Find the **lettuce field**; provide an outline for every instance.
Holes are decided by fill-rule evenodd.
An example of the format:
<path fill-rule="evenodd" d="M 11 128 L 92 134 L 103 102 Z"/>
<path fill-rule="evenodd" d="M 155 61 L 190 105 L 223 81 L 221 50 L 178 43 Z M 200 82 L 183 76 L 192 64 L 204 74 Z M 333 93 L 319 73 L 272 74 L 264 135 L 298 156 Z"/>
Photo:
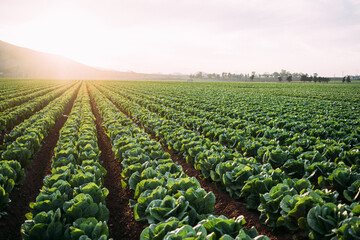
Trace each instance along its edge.
<path fill-rule="evenodd" d="M 112 81 L 4 80 L 0 82 L 0 239 L 133 239 L 150 240 L 205 239 L 214 240 L 319 239 L 360 240 L 360 83 L 239 83 Z"/>

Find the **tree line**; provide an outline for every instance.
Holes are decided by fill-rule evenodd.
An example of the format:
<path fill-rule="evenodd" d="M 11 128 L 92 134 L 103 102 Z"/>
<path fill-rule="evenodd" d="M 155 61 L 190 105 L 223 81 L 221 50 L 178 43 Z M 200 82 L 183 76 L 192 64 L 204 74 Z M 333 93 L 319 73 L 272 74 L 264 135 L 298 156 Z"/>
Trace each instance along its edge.
<path fill-rule="evenodd" d="M 314 76 L 309 76 L 306 74 L 305 74 L 301 76 L 300 81 L 305 82 L 310 82 L 312 81 L 316 83 L 317 82 L 329 82 L 330 80 L 330 78 L 326 77 L 320 77 L 316 74 L 312 75 Z"/>
<path fill-rule="evenodd" d="M 290 73 L 290 72 L 283 69 L 279 72 L 267 73 L 267 72 L 260 74 L 262 73 L 256 73 L 254 70 L 251 74 L 247 73 L 242 73 L 238 74 L 229 72 L 222 72 L 221 74 L 217 73 L 210 73 L 198 72 L 194 74 L 190 74 L 189 76 L 190 78 L 207 79 L 228 79 L 233 80 L 250 79 L 250 80 L 255 78 L 269 78 L 278 79 L 278 77 L 286 78 L 287 76 L 291 75 L 296 78 L 296 77 L 300 77 L 303 73 Z"/>
<path fill-rule="evenodd" d="M 244 80 L 248 80 L 252 81 L 256 78 L 258 80 L 277 80 L 280 82 L 285 81 L 290 82 L 294 80 L 305 82 L 329 82 L 331 78 L 323 77 L 319 77 L 317 73 L 314 73 L 311 77 L 307 74 L 301 73 L 295 73 L 297 72 L 292 73 L 286 70 L 282 69 L 280 72 L 266 73 L 259 74 L 254 71 L 250 74 L 249 73 L 245 74 L 241 73 L 239 74 L 228 72 L 222 72 L 221 74 L 215 73 L 210 73 L 198 72 L 194 74 L 189 75 L 190 78 L 204 79 L 225 80 L 235 80 L 233 81 L 240 80 L 238 81 Z"/>

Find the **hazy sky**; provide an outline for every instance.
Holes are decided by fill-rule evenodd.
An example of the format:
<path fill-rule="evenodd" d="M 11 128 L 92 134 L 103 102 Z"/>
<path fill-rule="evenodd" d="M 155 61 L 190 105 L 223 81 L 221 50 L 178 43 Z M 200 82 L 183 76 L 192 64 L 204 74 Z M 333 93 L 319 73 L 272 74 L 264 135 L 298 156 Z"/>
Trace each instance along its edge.
<path fill-rule="evenodd" d="M 254 70 L 259 73 L 279 71 L 285 69 L 294 72 L 318 73 L 324 76 L 348 74 L 360 74 L 360 0 L 202 0 L 76 0 L 72 1 L 20 0 L 0 0 L 0 40 L 41 51 L 59 54 L 90 65 L 111 69 L 151 73 L 160 72 L 166 73 L 222 72 L 249 73 Z"/>

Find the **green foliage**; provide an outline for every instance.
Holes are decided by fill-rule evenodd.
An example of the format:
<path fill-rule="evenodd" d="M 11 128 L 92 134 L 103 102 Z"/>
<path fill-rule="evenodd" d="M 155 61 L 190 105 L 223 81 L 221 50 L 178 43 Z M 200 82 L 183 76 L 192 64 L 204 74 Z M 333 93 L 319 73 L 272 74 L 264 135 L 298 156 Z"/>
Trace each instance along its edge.
<path fill-rule="evenodd" d="M 271 170 L 267 173 L 268 172 L 263 172 L 257 175 L 251 177 L 246 183 L 243 188 L 242 188 L 240 197 L 242 197 L 246 199 L 246 203 L 248 208 L 253 209 L 257 209 L 260 203 L 260 195 L 269 192 L 272 187 L 279 183 L 283 181 L 285 177 L 283 173 L 280 169 L 276 169 L 278 170 Z"/>
<path fill-rule="evenodd" d="M 280 149 L 278 149 L 271 151 L 267 151 L 267 152 L 264 156 L 264 160 L 262 160 L 266 163 L 270 163 L 273 168 L 275 169 L 282 166 L 288 159 L 288 156 L 289 154 L 285 152 Z"/>
<path fill-rule="evenodd" d="M 61 221 L 61 212 L 59 208 L 55 212 L 51 210 L 52 211 L 46 212 L 41 212 L 35 216 L 32 220 L 28 220 L 23 224 L 21 228 L 21 232 L 22 238 L 26 240 L 35 239 L 54 239 L 59 240 L 64 239 L 64 229 L 65 227 Z"/>
<path fill-rule="evenodd" d="M 169 219 L 165 221 L 158 224 L 152 224 L 148 227 L 143 230 L 140 237 L 140 240 L 162 240 L 168 232 L 170 232 L 184 225 L 185 224 L 181 221 L 180 221 L 175 218 L 169 218 Z"/>
<path fill-rule="evenodd" d="M 0 161 L 0 219 L 5 212 L 4 210 L 10 201 L 9 196 L 10 192 L 11 193 L 15 186 L 15 184 L 24 178 L 24 169 L 22 169 L 20 163 L 16 161 Z"/>
<path fill-rule="evenodd" d="M 96 137 L 93 133 L 96 128 L 91 108 L 89 96 L 85 90 L 85 85 L 82 85 L 80 92 L 75 102 L 73 109 L 60 133 L 60 138 L 57 145 L 53 159 L 51 175 L 44 177 L 44 186 L 41 190 L 35 202 L 30 203 L 30 213 L 27 214 L 28 221 L 23 224 L 21 229 L 24 239 L 107 239 L 109 234 L 106 221 L 108 220 L 109 212 L 105 205 L 105 199 L 109 192 L 106 188 L 103 188 L 103 179 L 106 171 L 98 161 L 100 152 L 97 145 L 97 141 Z"/>
<path fill-rule="evenodd" d="M 359 184 L 355 182 L 360 178 L 360 173 L 355 172 L 348 168 L 344 167 L 339 167 L 334 170 L 327 178 L 322 177 L 319 177 L 319 185 L 324 187 L 328 187 L 335 190 L 339 192 L 341 196 L 348 199 L 348 201 L 354 201 L 350 199 L 353 194 L 355 198 L 357 194 L 356 187 Z"/>
<path fill-rule="evenodd" d="M 343 240 L 356 240 L 360 239 L 360 217 L 352 217 L 343 221 L 341 227 L 336 230 L 337 235 L 338 239 Z"/>
<path fill-rule="evenodd" d="M 198 221 L 206 218 L 214 211 L 215 199 L 214 194 L 206 192 L 195 178 L 190 178 L 180 171 L 183 170 L 172 162 L 169 154 L 163 152 L 160 146 L 141 131 L 128 122 L 121 120 L 125 118 L 99 91 L 94 89 L 92 93 L 98 104 L 107 132 L 113 144 L 113 150 L 123 166 L 123 178 L 128 182 L 131 189 L 135 189 L 134 200 L 129 201 L 134 210 L 135 220 L 146 220 L 151 225 L 142 232 L 141 239 L 176 239 L 193 236 L 197 233 L 206 236 L 203 227 L 194 228 Z M 185 157 L 201 170 L 205 176 L 215 173 L 218 163 L 229 161 L 242 155 L 234 153 L 217 143 L 213 143 L 199 135 L 190 133 L 182 128 L 177 131 L 169 128 L 165 131 L 162 127 L 167 120 L 158 120 L 153 114 L 146 115 L 135 113 L 130 113 L 135 120 L 145 120 L 142 124 L 147 131 L 153 132 L 153 128 L 159 128 L 155 135 L 162 135 L 175 151 L 181 151 Z M 243 228 L 234 227 L 230 220 L 227 227 L 226 219 L 222 219 L 224 223 L 220 223 L 214 228 L 220 231 L 220 227 L 224 227 L 224 232 L 228 231 L 236 237 Z M 116 95 L 108 94 L 109 99 L 120 104 L 123 109 L 128 109 L 124 102 L 116 99 Z M 189 118 L 185 125 L 192 126 L 196 123 Z M 213 235 L 211 239 L 215 239 L 215 233 L 208 232 Z M 221 133 L 212 133 L 216 136 Z M 227 141 L 222 137 L 223 142 Z M 113 121 L 114 117 L 118 121 Z"/>
<path fill-rule="evenodd" d="M 104 96 L 115 102 L 148 132 L 152 133 L 158 140 L 183 157 L 201 171 L 203 177 L 210 178 L 236 198 L 243 198 L 249 207 L 256 209 L 261 203 L 262 219 L 270 225 L 286 225 L 293 230 L 302 229 L 305 235 L 308 231 L 306 216 L 312 207 L 321 206 L 326 203 L 334 203 L 356 201 L 358 194 L 357 187 L 359 129 L 357 92 L 348 88 L 340 87 L 349 94 L 340 93 L 337 86 L 323 87 L 295 85 L 271 84 L 234 84 L 200 83 L 190 86 L 182 85 L 178 88 L 171 84 L 155 83 L 135 83 L 109 82 L 99 87 L 100 92 L 93 90 L 97 102 L 104 102 L 103 116 L 111 141 L 122 139 L 125 143 L 114 148 L 123 164 L 125 179 L 131 179 L 131 189 L 136 189 L 135 185 L 146 179 L 162 179 L 164 189 L 169 178 L 157 173 L 153 164 L 145 165 L 145 155 L 154 152 L 152 159 L 157 159 L 159 148 L 154 144 L 142 145 L 140 140 L 144 135 L 133 131 L 134 127 L 119 114 L 115 114 L 120 124 L 114 123 L 113 109 L 106 110 Z M 192 229 L 185 227 L 177 232 L 183 235 L 196 233 Z M 229 239 L 229 235 L 224 235 L 223 239 Z M 296 179 L 303 179 L 295 185 Z M 290 202 L 286 208 L 285 199 Z M 334 171 L 343 168 L 344 172 Z"/>
<path fill-rule="evenodd" d="M 340 227 L 342 221 L 348 218 L 348 214 L 346 210 L 344 205 L 340 205 L 336 206 L 335 204 L 331 203 L 326 203 L 321 206 L 319 205 L 314 207 L 308 212 L 307 217 L 307 222 L 309 227 L 311 231 L 310 235 L 310 239 L 330 239 L 336 235 L 335 230 Z"/>
<path fill-rule="evenodd" d="M 95 218 L 93 217 L 89 217 L 91 218 L 78 218 L 78 219 L 74 221 L 73 225 L 69 227 L 70 228 L 65 231 L 65 237 L 68 239 L 85 239 L 100 240 L 104 240 L 108 239 L 109 231 L 106 222 L 99 221 Z"/>
<path fill-rule="evenodd" d="M 312 187 L 310 182 L 308 180 L 304 179 L 299 180 L 295 179 L 294 180 L 290 179 L 285 179 L 283 183 L 280 183 L 273 187 L 271 189 L 268 193 L 262 194 L 260 195 L 260 199 L 261 203 L 258 208 L 261 213 L 260 217 L 260 221 L 265 224 L 271 227 L 277 227 L 276 223 L 279 217 L 281 216 L 280 211 L 281 210 L 280 205 L 281 202 L 285 196 L 293 196 L 302 192 L 302 191 Z"/>
<path fill-rule="evenodd" d="M 281 202 L 289 193 L 301 196 L 310 192 L 316 194 L 325 202 L 347 201 L 345 196 L 351 197 L 357 194 L 355 181 L 349 181 L 337 174 L 333 174 L 335 169 L 347 165 L 354 176 L 358 173 L 356 145 L 358 141 L 358 101 L 356 90 L 339 86 L 303 86 L 294 83 L 290 86 L 281 84 L 237 84 L 197 83 L 191 86 L 179 83 L 181 87 L 163 83 L 155 83 L 107 82 L 98 87 L 102 94 L 96 89 L 92 91 L 101 112 L 107 134 L 113 143 L 117 158 L 122 161 L 125 180 L 131 182 L 131 189 L 135 189 L 142 181 L 150 179 L 161 179 L 162 185 L 139 189 L 137 201 L 141 198 L 142 194 L 151 192 L 162 187 L 165 192 L 159 193 L 159 200 L 169 195 L 166 185 L 169 179 L 179 177 L 156 170 L 154 162 L 146 164 L 150 159 L 156 160 L 162 157 L 158 145 L 143 138 L 148 139 L 140 129 L 133 125 L 109 103 L 105 96 L 115 102 L 148 132 L 152 133 L 163 144 L 184 157 L 200 171 L 204 177 L 211 178 L 236 197 L 244 197 L 250 207 L 256 208 L 261 203 L 260 198 L 271 191 L 272 187 L 286 182 L 288 178 L 308 178 L 311 182 L 311 188 L 317 190 L 309 190 L 309 181 L 301 181 L 296 189 L 290 184 L 284 192 L 278 189 L 271 192 L 265 202 L 274 200 L 272 208 L 279 210 L 275 204 Z M 301 226 L 305 225 L 306 212 L 313 206 L 310 198 L 298 206 L 294 212 L 304 209 L 304 214 L 297 218 L 291 215 L 288 220 L 299 219 Z M 192 234 L 190 228 L 185 227 L 180 234 Z M 173 199 L 175 194 L 183 195 L 183 190 L 171 192 Z M 244 155 L 247 161 L 234 161 Z M 339 191 L 340 196 L 338 201 L 333 190 Z M 228 239 L 229 235 L 224 235 L 223 239 Z"/>
<path fill-rule="evenodd" d="M 250 230 L 243 228 L 245 221 L 242 217 L 235 219 L 228 219 L 223 216 L 218 217 L 216 216 L 210 215 L 193 226 L 184 223 L 184 222 L 176 220 L 175 218 L 171 218 L 162 223 L 156 224 L 152 224 L 143 231 L 140 237 L 141 240 L 172 239 L 197 239 L 224 240 L 228 239 L 233 240 L 242 240 L 259 239 L 268 240 L 268 237 L 258 234 L 255 228 L 251 228 Z"/>
<path fill-rule="evenodd" d="M 350 202 L 359 202 L 360 198 L 360 180 L 356 180 L 343 192 L 345 199 Z"/>
<path fill-rule="evenodd" d="M 279 226 L 284 226 L 291 231 L 295 231 L 301 229 L 305 233 L 310 230 L 308 224 L 306 220 L 307 214 L 311 208 L 319 204 L 321 205 L 324 204 L 324 201 L 319 194 L 309 189 L 308 191 L 300 195 L 297 194 L 293 196 L 287 195 L 282 199 L 280 203 L 281 211 L 281 215 L 278 219 L 276 224 Z"/>
<path fill-rule="evenodd" d="M 198 225 L 194 227 L 192 227 L 189 225 L 185 225 L 172 231 L 168 233 L 164 236 L 164 239 L 169 240 L 184 239 L 188 239 L 192 238 L 195 239 L 205 239 L 206 237 L 206 230 L 202 225 Z"/>
<path fill-rule="evenodd" d="M 161 200 L 154 200 L 147 206 L 147 210 L 144 212 L 149 215 L 147 219 L 149 223 L 153 223 L 166 220 L 170 217 L 175 217 L 180 220 L 185 216 L 187 208 L 188 208 L 189 204 L 183 196 L 181 196 L 177 199 L 173 197 L 169 196 L 165 196 L 165 198 Z"/>
<path fill-rule="evenodd" d="M 245 184 L 246 181 L 257 172 L 256 169 L 258 167 L 255 165 L 257 164 L 245 159 L 241 160 L 242 159 L 237 159 L 234 161 L 230 160 L 217 165 L 216 170 L 211 172 L 211 178 L 213 181 L 220 182 L 225 186 L 227 192 L 229 192 L 230 196 L 234 198 L 239 198 L 240 196 L 241 190 Z"/>

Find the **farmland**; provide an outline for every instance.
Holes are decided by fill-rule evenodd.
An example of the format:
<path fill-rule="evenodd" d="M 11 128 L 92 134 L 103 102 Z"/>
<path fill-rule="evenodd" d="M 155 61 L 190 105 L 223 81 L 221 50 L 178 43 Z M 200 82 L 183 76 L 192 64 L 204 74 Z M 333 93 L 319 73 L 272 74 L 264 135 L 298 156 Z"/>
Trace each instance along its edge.
<path fill-rule="evenodd" d="M 1 147 L 0 178 L 0 239 L 185 239 L 338 239 L 360 239 L 360 84 L 355 82 L 349 84 L 335 83 L 253 83 L 109 81 L 0 80 L 0 143 Z"/>

